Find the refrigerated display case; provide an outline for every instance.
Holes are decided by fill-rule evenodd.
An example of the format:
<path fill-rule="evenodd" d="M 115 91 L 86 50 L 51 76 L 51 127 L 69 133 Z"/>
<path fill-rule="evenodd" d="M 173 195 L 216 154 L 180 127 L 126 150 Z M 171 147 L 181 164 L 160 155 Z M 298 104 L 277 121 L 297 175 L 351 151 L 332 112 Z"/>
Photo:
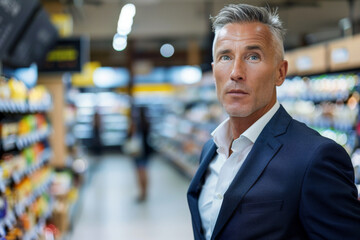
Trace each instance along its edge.
<path fill-rule="evenodd" d="M 94 119 L 95 113 L 99 114 L 100 122 L 99 130 L 100 132 L 100 144 L 104 147 L 120 147 L 124 142 L 126 138 L 128 129 L 128 117 L 130 106 L 129 97 L 124 94 L 112 92 L 99 92 L 97 93 L 79 93 L 75 101 L 75 105 L 77 109 L 76 122 L 74 128 L 74 134 L 76 138 L 81 140 L 86 147 L 91 147 L 93 136 L 94 138 Z"/>

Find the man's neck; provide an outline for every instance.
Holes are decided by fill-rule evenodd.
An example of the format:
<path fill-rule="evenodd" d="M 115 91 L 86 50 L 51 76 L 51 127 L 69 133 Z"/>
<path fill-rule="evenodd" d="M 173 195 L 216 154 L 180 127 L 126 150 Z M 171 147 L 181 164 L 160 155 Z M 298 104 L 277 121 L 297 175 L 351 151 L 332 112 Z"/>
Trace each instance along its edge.
<path fill-rule="evenodd" d="M 239 138 L 241 134 L 245 132 L 248 128 L 269 111 L 275 104 L 276 100 L 263 108 L 258 110 L 250 115 L 246 117 L 234 117 L 230 116 L 230 126 L 233 138 L 233 140 Z"/>

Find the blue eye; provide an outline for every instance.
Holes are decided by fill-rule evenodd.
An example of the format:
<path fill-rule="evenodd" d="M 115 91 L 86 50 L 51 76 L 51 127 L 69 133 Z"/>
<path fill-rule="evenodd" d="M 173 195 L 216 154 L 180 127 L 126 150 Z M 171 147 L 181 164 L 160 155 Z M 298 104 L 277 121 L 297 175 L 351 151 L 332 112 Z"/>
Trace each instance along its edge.
<path fill-rule="evenodd" d="M 252 54 L 247 56 L 247 60 L 252 62 L 256 62 L 260 61 L 260 56 L 257 54 Z"/>
<path fill-rule="evenodd" d="M 250 57 L 249 55 L 249 60 L 254 61 L 255 61 L 259 60 L 259 56 L 255 55 L 251 55 Z"/>
<path fill-rule="evenodd" d="M 224 61 L 230 60 L 230 57 L 226 55 L 223 56 L 222 57 L 221 55 L 220 60 L 226 60 Z"/>

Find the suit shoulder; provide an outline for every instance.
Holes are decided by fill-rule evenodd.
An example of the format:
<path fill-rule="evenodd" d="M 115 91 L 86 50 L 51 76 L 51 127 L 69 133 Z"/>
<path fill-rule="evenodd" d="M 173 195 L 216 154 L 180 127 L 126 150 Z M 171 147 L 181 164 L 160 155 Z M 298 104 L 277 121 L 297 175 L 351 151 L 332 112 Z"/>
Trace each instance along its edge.
<path fill-rule="evenodd" d="M 333 140 L 324 136 L 320 135 L 320 133 L 313 129 L 309 127 L 305 124 L 296 120 L 292 120 L 289 126 L 288 130 L 288 134 L 299 143 L 308 147 L 308 150 L 316 148 L 320 146 L 320 145 L 324 146 L 325 145 L 338 146 L 342 148 L 340 145 Z"/>
<path fill-rule="evenodd" d="M 292 120 L 289 127 L 290 127 L 290 130 L 298 131 L 302 135 L 309 135 L 320 136 L 320 134 L 315 130 L 309 127 L 304 123 L 296 120 L 294 119 L 292 119 Z"/>

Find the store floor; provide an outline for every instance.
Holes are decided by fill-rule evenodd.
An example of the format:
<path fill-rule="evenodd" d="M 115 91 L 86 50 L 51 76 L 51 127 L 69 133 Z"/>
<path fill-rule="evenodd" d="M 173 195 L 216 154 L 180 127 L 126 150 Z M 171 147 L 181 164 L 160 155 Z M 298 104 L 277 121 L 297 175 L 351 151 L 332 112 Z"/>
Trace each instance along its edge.
<path fill-rule="evenodd" d="M 116 154 L 105 154 L 98 164 L 92 166 L 93 171 L 82 191 L 75 217 L 72 234 L 69 237 L 70 240 L 96 240 L 100 239 L 113 240 L 184 240 L 193 239 L 192 232 L 190 214 L 188 210 L 186 199 L 186 192 L 189 184 L 189 180 L 182 176 L 170 165 L 158 156 L 152 157 L 149 168 L 149 196 L 146 202 L 142 203 L 135 202 L 137 192 L 136 177 L 133 164 L 130 159 L 122 155 Z"/>

